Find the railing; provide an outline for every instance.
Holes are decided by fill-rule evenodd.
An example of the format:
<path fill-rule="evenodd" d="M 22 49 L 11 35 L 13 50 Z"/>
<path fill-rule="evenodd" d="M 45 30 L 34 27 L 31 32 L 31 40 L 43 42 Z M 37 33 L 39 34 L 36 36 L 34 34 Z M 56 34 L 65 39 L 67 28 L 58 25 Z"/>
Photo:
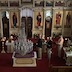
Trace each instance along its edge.
<path fill-rule="evenodd" d="M 72 72 L 72 66 L 51 66 L 49 70 L 49 72 Z"/>

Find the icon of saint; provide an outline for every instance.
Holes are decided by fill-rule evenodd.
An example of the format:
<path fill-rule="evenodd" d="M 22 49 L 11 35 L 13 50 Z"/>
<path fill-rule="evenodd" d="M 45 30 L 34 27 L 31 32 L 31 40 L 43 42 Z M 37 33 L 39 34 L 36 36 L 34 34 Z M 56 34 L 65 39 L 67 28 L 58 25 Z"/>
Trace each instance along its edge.
<path fill-rule="evenodd" d="M 37 19 L 37 26 L 41 26 L 41 16 L 40 12 L 39 12 L 36 19 Z"/>
<path fill-rule="evenodd" d="M 16 29 L 17 25 L 17 17 L 15 11 L 12 18 L 13 18 L 13 25 Z"/>
<path fill-rule="evenodd" d="M 66 25 L 70 25 L 71 17 L 70 13 L 69 11 L 66 17 Z"/>
<path fill-rule="evenodd" d="M 61 16 L 62 15 L 58 12 L 56 15 L 56 26 L 60 26 Z"/>

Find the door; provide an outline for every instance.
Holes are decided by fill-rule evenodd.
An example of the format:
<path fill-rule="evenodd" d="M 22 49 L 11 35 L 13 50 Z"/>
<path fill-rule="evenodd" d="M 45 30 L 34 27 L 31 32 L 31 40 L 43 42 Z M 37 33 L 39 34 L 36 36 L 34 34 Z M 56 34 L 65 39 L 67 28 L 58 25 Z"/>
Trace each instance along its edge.
<path fill-rule="evenodd" d="M 52 14 L 51 10 L 47 10 L 45 13 L 45 37 L 47 37 L 51 36 L 52 23 Z"/>
<path fill-rule="evenodd" d="M 26 24 L 25 26 L 26 22 L 26 17 L 23 16 L 21 19 L 21 23 L 23 23 L 25 27 L 25 34 L 26 32 Z"/>
<path fill-rule="evenodd" d="M 3 37 L 9 38 L 9 13 L 7 11 L 3 11 L 5 12 L 2 12 L 2 20 L 3 32 Z"/>
<path fill-rule="evenodd" d="M 27 25 L 28 29 L 27 27 L 28 31 L 27 29 L 28 33 L 27 31 L 28 35 L 28 38 L 31 38 L 32 36 L 32 17 L 27 17 L 27 21 L 28 27 Z"/>
<path fill-rule="evenodd" d="M 32 14 L 33 14 L 31 9 L 27 8 L 23 9 L 21 12 L 21 16 L 22 20 L 21 21 L 25 23 L 25 30 L 27 38 L 31 38 L 32 36 Z"/>

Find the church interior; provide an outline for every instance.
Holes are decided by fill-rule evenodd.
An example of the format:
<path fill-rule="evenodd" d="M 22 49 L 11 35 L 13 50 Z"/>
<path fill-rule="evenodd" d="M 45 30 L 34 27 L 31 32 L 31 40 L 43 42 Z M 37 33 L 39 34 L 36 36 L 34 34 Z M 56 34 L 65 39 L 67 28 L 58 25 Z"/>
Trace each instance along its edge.
<path fill-rule="evenodd" d="M 0 68 L 1 72 L 7 71 L 7 72 L 11 71 L 12 72 L 21 72 L 19 71 L 26 72 L 46 72 L 72 72 L 72 0 L 0 0 Z"/>

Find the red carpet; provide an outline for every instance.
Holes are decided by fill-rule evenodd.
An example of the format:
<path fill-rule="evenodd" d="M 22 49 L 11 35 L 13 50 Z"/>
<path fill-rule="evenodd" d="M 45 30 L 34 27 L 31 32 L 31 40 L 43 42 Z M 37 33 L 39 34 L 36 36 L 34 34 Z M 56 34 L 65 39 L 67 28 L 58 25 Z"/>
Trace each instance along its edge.
<path fill-rule="evenodd" d="M 43 56 L 42 60 L 37 60 L 37 67 L 28 67 L 30 68 L 26 67 L 21 68 L 17 67 L 18 68 L 12 67 L 12 54 L 6 54 L 8 53 L 2 54 L 0 52 L 0 72 L 6 72 L 4 71 L 9 72 L 49 72 L 49 65 L 48 61 L 47 54 L 43 54 Z M 58 58 L 57 53 L 57 48 L 54 44 L 52 47 L 53 47 L 52 50 L 53 51 L 51 61 L 51 65 L 56 66 L 65 66 L 65 60 L 61 58 Z"/>
<path fill-rule="evenodd" d="M 61 58 L 58 57 L 58 52 L 57 45 L 53 44 L 52 45 L 53 49 L 52 47 L 52 53 L 51 64 L 54 66 L 66 66 L 66 64 L 64 63 L 66 63 L 64 59 L 63 60 L 64 53 L 63 49 L 62 51 Z"/>
<path fill-rule="evenodd" d="M 21 68 L 17 67 L 18 68 L 12 67 L 12 54 L 6 54 L 8 53 L 4 54 L 0 54 L 0 72 L 6 72 L 4 71 L 9 72 L 49 72 L 49 66 L 48 59 L 46 54 L 43 54 L 43 56 L 42 60 L 37 60 L 37 67 L 25 67 Z M 60 65 L 59 66 L 65 65 L 65 61 L 64 60 L 54 56 L 53 54 L 51 60 L 51 65 L 56 66 Z"/>
<path fill-rule="evenodd" d="M 37 67 L 33 67 L 35 68 L 32 67 L 26 68 L 27 67 L 19 68 L 12 67 L 12 54 L 0 54 L 0 72 L 48 72 L 48 60 L 46 55 L 44 55 L 42 60 L 37 60 Z"/>

